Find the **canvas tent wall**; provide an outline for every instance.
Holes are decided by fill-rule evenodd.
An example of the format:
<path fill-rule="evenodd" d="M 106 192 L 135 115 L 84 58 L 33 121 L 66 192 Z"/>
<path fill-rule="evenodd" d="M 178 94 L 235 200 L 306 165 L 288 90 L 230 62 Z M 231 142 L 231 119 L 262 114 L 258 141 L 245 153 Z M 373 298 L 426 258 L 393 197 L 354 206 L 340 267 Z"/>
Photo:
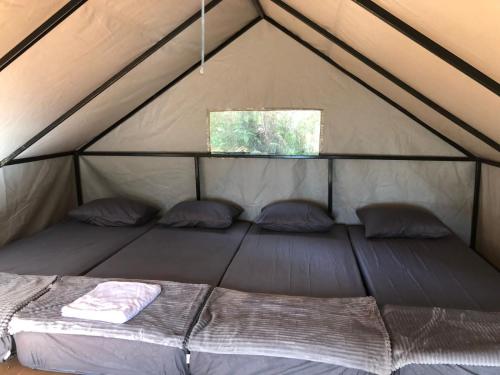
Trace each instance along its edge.
<path fill-rule="evenodd" d="M 49 31 L 0 70 L 1 172 L 4 182 L 1 216 L 12 228 L 2 239 L 3 243 L 43 227 L 61 217 L 74 204 L 79 190 L 85 200 L 116 194 L 138 197 L 158 203 L 165 209 L 183 199 L 202 197 L 225 197 L 245 206 L 249 220 L 268 201 L 290 197 L 308 198 L 330 206 L 339 222 L 356 223 L 354 208 L 366 203 L 393 200 L 416 203 L 429 207 L 466 241 L 477 242 L 477 249 L 500 265 L 500 247 L 497 233 L 500 147 L 498 72 L 498 2 L 486 0 L 475 6 L 468 2 L 427 2 L 409 1 L 406 8 L 396 1 L 213 0 L 207 4 L 206 29 L 208 60 L 204 76 L 197 72 L 200 49 L 200 3 L 196 1 L 120 1 L 91 0 L 72 3 L 73 9 Z M 224 159 L 209 155 L 208 114 L 210 110 L 322 108 L 322 140 L 319 159 L 291 160 L 234 157 Z M 17 1 L 2 4 L 0 27 L 9 46 L 15 46 L 55 9 L 65 5 L 53 0 L 51 6 Z M 390 12 L 417 33 L 421 32 L 476 70 L 468 70 L 412 39 L 412 34 L 383 18 L 376 5 Z M 66 157 L 15 165 L 8 165 L 55 153 L 63 153 Z M 34 24 L 16 28 L 11 25 L 26 13 Z M 43 210 L 22 210 L 14 202 L 25 202 L 26 206 L 46 205 Z M 473 11 L 481 15 L 482 23 L 474 22 L 464 15 Z M 434 16 L 443 20 L 437 24 L 426 21 Z M 78 150 L 73 164 L 70 154 Z M 41 163 L 52 168 L 34 168 Z M 20 188 L 26 183 L 32 191 Z"/>

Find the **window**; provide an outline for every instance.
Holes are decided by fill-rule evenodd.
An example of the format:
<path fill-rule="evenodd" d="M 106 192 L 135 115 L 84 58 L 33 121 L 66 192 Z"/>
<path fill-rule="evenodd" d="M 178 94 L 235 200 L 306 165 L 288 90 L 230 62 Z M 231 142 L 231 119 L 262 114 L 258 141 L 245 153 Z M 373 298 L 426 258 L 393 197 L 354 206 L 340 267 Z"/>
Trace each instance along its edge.
<path fill-rule="evenodd" d="M 262 154 L 291 155 L 315 155 L 319 153 L 321 118 L 321 110 L 266 110 L 264 111 L 232 111 L 210 112 L 210 144 L 212 153 L 239 153 Z"/>

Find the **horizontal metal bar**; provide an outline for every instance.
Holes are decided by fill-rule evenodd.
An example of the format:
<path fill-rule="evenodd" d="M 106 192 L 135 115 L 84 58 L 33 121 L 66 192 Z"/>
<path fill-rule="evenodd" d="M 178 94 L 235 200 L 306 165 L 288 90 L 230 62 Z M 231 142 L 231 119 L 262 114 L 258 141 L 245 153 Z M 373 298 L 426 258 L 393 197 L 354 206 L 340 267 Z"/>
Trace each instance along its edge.
<path fill-rule="evenodd" d="M 471 162 L 477 160 L 469 157 L 437 156 L 413 155 L 388 155 L 366 154 L 331 154 L 333 153 L 314 155 L 268 155 L 258 154 L 236 153 L 211 153 L 189 152 L 137 151 L 84 151 L 79 154 L 83 156 L 101 156 L 146 157 L 188 157 L 211 158 L 238 158 L 261 159 L 335 159 L 358 160 L 398 160 L 431 161 L 460 161 Z"/>
<path fill-rule="evenodd" d="M 266 16 L 266 21 L 270 23 L 284 33 L 331 65 L 355 81 L 402 113 L 430 132 L 462 153 L 472 158 L 475 156 L 463 147 L 442 134 L 438 131 L 424 122 L 420 119 L 394 101 L 377 90 L 343 67 L 326 55 L 284 27 L 273 19 Z"/>
<path fill-rule="evenodd" d="M 500 167 L 500 162 L 487 159 L 480 159 L 482 163 L 486 164 L 491 166 Z"/>
<path fill-rule="evenodd" d="M 33 162 L 45 160 L 62 157 L 68 156 L 72 156 L 74 152 L 70 151 L 69 152 L 65 152 L 48 154 L 32 157 L 20 158 L 11 160 L 10 162 L 5 165 L 6 166 L 20 164 Z"/>
<path fill-rule="evenodd" d="M 120 119 L 93 138 L 84 145 L 80 147 L 78 151 L 82 151 L 85 150 L 109 133 L 135 114 L 155 100 L 201 66 L 201 61 L 199 61 L 193 65 L 170 82 L 131 111 Z M 259 17 L 256 17 L 241 29 L 232 35 L 213 50 L 205 56 L 205 61 L 209 61 L 214 56 L 242 35 L 260 21 L 263 20 Z"/>
<path fill-rule="evenodd" d="M 355 0 L 353 1 L 362 7 L 418 44 L 469 77 L 497 95 L 500 95 L 500 84 L 485 74 L 450 51 L 415 29 L 382 7 L 370 0 Z"/>
<path fill-rule="evenodd" d="M 446 109 L 435 102 L 405 82 L 400 79 L 377 63 L 370 59 L 354 48 L 311 20 L 291 6 L 281 0 L 270 0 L 275 4 L 294 17 L 317 32 L 321 35 L 335 44 L 395 84 L 408 93 L 448 119 L 466 131 L 498 151 L 500 151 L 500 144 Z"/>
<path fill-rule="evenodd" d="M 0 72 L 3 70 L 18 58 L 47 34 L 58 25 L 84 4 L 88 0 L 71 0 L 52 16 L 44 22 L 29 35 L 3 56 L 0 60 Z"/>
<path fill-rule="evenodd" d="M 21 146 L 12 153 L 6 158 L 0 162 L 0 166 L 19 155 L 63 123 L 81 109 L 106 90 L 154 53 L 185 30 L 194 23 L 202 16 L 199 10 L 171 32 L 165 36 L 132 61 L 77 103 Z M 213 0 L 205 7 L 205 12 L 208 12 L 220 3 L 223 0 Z"/>

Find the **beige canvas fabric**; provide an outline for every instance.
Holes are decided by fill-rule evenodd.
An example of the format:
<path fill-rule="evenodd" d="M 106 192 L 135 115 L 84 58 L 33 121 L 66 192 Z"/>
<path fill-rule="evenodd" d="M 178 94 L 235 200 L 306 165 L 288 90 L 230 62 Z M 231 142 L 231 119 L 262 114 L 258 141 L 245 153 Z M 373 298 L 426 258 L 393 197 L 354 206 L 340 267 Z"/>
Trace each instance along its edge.
<path fill-rule="evenodd" d="M 51 0 L 37 1 L 9 0 L 9 1 L 0 1 L 0 57 L 3 56 L 13 48 L 31 33 L 39 26 L 66 4 L 66 0 Z"/>
<path fill-rule="evenodd" d="M 69 210 L 76 206 L 76 197 L 74 179 L 73 163 L 70 157 L 66 157 L 3 167 L 0 172 L 0 246 L 19 237 L 28 235 L 40 230 L 64 217 Z"/>
<path fill-rule="evenodd" d="M 156 150 L 208 152 L 209 134 L 208 112 L 219 110 L 239 110 L 248 108 L 265 109 L 303 108 L 322 109 L 323 141 L 320 150 L 325 153 L 409 154 L 432 155 L 461 155 L 456 150 L 351 79 L 325 62 L 265 21 L 261 21 L 246 33 L 207 63 L 204 76 L 196 71 L 106 136 L 88 150 L 94 151 L 129 150 L 135 151 Z"/>
<path fill-rule="evenodd" d="M 478 242 L 478 250 L 498 267 L 500 268 L 500 233 L 499 229 L 500 217 L 500 168 L 483 164 L 482 169 L 482 175 L 480 197 L 480 207 L 478 225 L 478 232 L 477 236 Z"/>

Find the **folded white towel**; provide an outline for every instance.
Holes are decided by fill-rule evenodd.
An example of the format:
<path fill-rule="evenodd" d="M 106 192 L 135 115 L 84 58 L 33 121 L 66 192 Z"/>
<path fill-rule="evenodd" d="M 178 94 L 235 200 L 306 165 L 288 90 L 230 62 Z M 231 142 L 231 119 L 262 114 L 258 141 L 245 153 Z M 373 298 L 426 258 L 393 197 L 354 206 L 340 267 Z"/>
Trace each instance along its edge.
<path fill-rule="evenodd" d="M 95 320 L 113 323 L 124 323 L 131 319 L 144 309 L 148 305 L 160 294 L 162 288 L 158 285 L 133 282 L 124 282 L 111 281 L 101 283 L 91 291 L 76 300 L 70 304 L 63 307 L 61 311 L 63 317 L 78 318 L 88 320 Z"/>

